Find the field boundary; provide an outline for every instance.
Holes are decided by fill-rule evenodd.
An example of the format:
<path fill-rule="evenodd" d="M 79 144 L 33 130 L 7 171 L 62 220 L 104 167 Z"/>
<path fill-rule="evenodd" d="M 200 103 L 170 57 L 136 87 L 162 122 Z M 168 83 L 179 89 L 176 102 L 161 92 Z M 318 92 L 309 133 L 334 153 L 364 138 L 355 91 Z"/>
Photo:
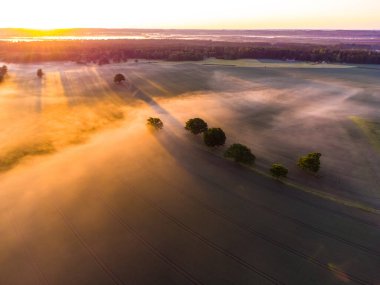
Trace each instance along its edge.
<path fill-rule="evenodd" d="M 371 125 L 378 124 L 377 122 L 370 121 L 365 119 L 358 116 L 350 116 L 349 118 L 365 135 L 368 139 L 370 143 L 379 154 L 380 152 L 380 140 L 379 142 L 380 137 L 380 133 L 375 133 L 379 131 L 374 128 L 371 128 Z"/>
<path fill-rule="evenodd" d="M 340 197 L 336 195 L 325 192 L 292 182 L 284 180 L 279 180 L 279 182 L 296 190 L 311 194 L 320 198 L 327 200 L 349 207 L 358 209 L 367 212 L 378 215 L 380 215 L 380 210 L 370 206 L 363 203 L 357 202 Z M 275 179 L 270 175 L 261 170 L 241 164 L 244 167 L 256 173 L 271 179 Z"/>
<path fill-rule="evenodd" d="M 285 180 L 279 180 L 277 181 L 295 190 L 310 194 L 318 197 L 322 199 L 334 202 L 348 207 L 353 208 L 377 215 L 380 215 L 380 210 L 363 203 L 354 201 L 344 198 L 340 197 L 336 195 L 321 191 L 299 184 Z M 274 178 L 270 174 L 251 166 L 246 165 L 241 163 L 237 163 L 241 166 L 248 170 L 260 175 L 268 178 L 274 180 Z M 215 153 L 208 149 L 202 148 L 198 146 L 199 149 L 203 149 L 210 153 L 223 159 L 226 159 L 222 155 Z"/>

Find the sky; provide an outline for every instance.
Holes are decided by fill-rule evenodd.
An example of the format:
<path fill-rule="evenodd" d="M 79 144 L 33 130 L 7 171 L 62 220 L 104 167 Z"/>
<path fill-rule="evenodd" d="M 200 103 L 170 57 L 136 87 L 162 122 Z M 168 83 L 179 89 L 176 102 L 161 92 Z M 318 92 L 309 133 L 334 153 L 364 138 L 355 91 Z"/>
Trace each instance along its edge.
<path fill-rule="evenodd" d="M 1 10 L 0 27 L 5 28 L 11 27 L 44 29 L 65 28 L 188 28 L 215 29 L 291 29 L 295 28 L 304 29 L 380 29 L 380 0 L 259 0 L 189 0 L 185 1 L 179 0 L 109 0 L 105 1 L 87 0 L 11 0 L 4 3 Z"/>

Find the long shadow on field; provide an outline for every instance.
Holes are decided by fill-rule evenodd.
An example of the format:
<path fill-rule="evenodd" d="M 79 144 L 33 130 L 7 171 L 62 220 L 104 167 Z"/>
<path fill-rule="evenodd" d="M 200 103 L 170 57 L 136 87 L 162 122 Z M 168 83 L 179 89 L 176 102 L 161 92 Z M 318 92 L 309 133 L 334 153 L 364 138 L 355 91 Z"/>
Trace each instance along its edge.
<path fill-rule="evenodd" d="M 158 141 L 171 155 L 184 170 L 190 175 L 199 178 L 213 188 L 223 192 L 232 192 L 236 195 L 240 196 L 240 191 L 235 192 L 236 189 L 248 189 L 244 195 L 252 196 L 254 200 L 261 201 L 266 204 L 266 197 L 265 191 L 271 193 L 270 196 L 275 195 L 288 199 L 297 201 L 312 208 L 322 209 L 328 213 L 333 214 L 355 220 L 361 223 L 378 227 L 377 217 L 360 211 L 357 215 L 351 215 L 351 209 L 339 206 L 339 205 L 298 191 L 280 182 L 258 174 L 238 164 L 223 158 L 219 155 L 222 150 L 208 149 L 203 145 L 200 138 L 189 134 L 183 135 L 177 135 L 168 128 L 164 128 L 163 133 L 156 136 Z M 194 164 L 194 157 L 197 157 L 202 163 Z"/>
<path fill-rule="evenodd" d="M 194 181 L 199 181 L 196 186 L 197 190 L 194 192 L 205 191 L 204 195 L 210 197 L 214 195 L 218 197 L 225 196 L 231 196 L 231 198 L 240 200 L 243 206 L 251 204 L 252 200 L 252 206 L 259 205 L 276 209 L 281 208 L 281 211 L 292 212 L 292 207 L 298 207 L 302 214 L 308 216 L 316 212 L 326 212 L 326 217 L 349 219 L 353 222 L 378 227 L 378 224 L 372 224 L 371 220 L 375 217 L 362 213 L 358 215 L 351 215 L 350 210 L 333 203 L 296 191 L 290 187 L 279 182 L 257 174 L 251 171 L 246 168 L 211 153 L 218 151 L 204 149 L 200 146 L 198 147 L 193 143 L 188 143 L 193 138 L 197 140 L 200 138 L 192 136 L 178 136 L 171 132 L 164 129 L 163 133 L 156 136 L 157 139 L 176 160 L 178 165 L 186 171 L 190 176 L 194 177 Z M 328 278 L 333 278 L 333 276 L 328 268 L 324 265 Z M 305 255 L 296 249 L 295 255 L 305 258 Z M 329 260 L 322 258 L 322 264 L 327 264 Z M 189 195 L 194 197 L 193 191 L 189 190 Z M 184 191 L 179 185 L 176 190 Z M 316 239 L 315 246 L 320 243 Z M 275 241 L 275 246 L 280 246 Z M 349 267 L 349 272 L 353 269 Z M 197 161 L 202 163 L 194 163 Z M 285 250 L 289 250 L 288 246 Z M 189 186 L 184 186 L 184 189 Z M 279 204 L 274 205 L 274 202 Z"/>
<path fill-rule="evenodd" d="M 143 101 L 149 105 L 157 114 L 161 114 L 165 116 L 167 121 L 168 118 L 170 122 L 176 126 L 181 126 L 182 124 L 165 109 L 160 105 L 150 96 L 134 85 L 131 85 L 132 92 L 134 97 Z"/>
<path fill-rule="evenodd" d="M 35 103 L 35 111 L 39 113 L 42 111 L 42 90 L 44 82 L 44 79 L 42 78 L 40 79 L 36 79 L 38 80 L 36 84 L 37 88 L 36 98 Z"/>

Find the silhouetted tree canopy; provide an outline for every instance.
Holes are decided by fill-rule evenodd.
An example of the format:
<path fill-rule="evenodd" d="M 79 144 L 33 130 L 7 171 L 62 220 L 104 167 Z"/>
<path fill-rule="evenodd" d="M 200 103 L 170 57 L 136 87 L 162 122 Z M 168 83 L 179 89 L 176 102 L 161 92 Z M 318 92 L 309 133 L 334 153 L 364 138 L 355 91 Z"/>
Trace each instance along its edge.
<path fill-rule="evenodd" d="M 0 69 L 0 81 L 1 83 L 4 79 L 4 78 L 8 71 L 8 69 L 6 65 L 3 65 Z"/>
<path fill-rule="evenodd" d="M 4 77 L 6 75 L 8 71 L 8 67 L 5 65 L 3 65 L 0 70 L 0 75 L 1 73 Z"/>
<path fill-rule="evenodd" d="M 124 75 L 119 73 L 120 74 L 116 74 L 114 77 L 114 82 L 120 84 L 121 82 L 126 80 L 125 76 Z"/>
<path fill-rule="evenodd" d="M 13 62 L 69 61 L 77 62 L 82 64 L 91 63 L 104 64 L 112 62 L 125 62 L 128 58 L 153 59 L 176 61 L 200 60 L 212 57 L 223 59 L 271 59 L 284 60 L 289 59 L 316 63 L 327 62 L 375 64 L 380 64 L 380 44 L 341 44 L 337 45 L 321 44 L 286 43 L 251 43 L 190 40 L 147 40 L 78 41 L 24 42 L 11 43 L 5 42 L 0 42 L 0 57 L 2 61 Z"/>
<path fill-rule="evenodd" d="M 299 158 L 298 163 L 297 165 L 301 168 L 315 173 L 319 171 L 320 167 L 320 161 L 321 153 L 319 153 L 313 152 Z"/>
<path fill-rule="evenodd" d="M 38 69 L 36 74 L 38 74 L 36 75 L 40 78 L 42 78 L 44 74 L 42 70 L 43 69 Z"/>
<path fill-rule="evenodd" d="M 288 169 L 282 165 L 278 163 L 273 163 L 270 169 L 270 172 L 272 176 L 278 179 L 278 178 L 282 177 L 286 177 L 288 173 Z"/>
<path fill-rule="evenodd" d="M 110 62 L 110 60 L 106 57 L 102 57 L 100 60 L 99 58 L 98 65 L 102 66 L 101 65 L 109 64 Z"/>
<path fill-rule="evenodd" d="M 204 132 L 208 129 L 208 125 L 207 124 L 203 119 L 199 118 L 194 118 L 190 119 L 186 122 L 185 129 L 196 135 L 197 134 Z"/>
<path fill-rule="evenodd" d="M 224 145 L 224 144 L 226 140 L 226 136 L 224 132 L 221 128 L 211 128 L 203 132 L 203 137 L 204 141 L 207 146 L 212 147 Z"/>
<path fill-rule="evenodd" d="M 150 127 L 151 126 L 156 129 L 162 129 L 163 127 L 163 123 L 160 118 L 157 118 L 151 117 L 147 119 L 147 123 Z"/>
<path fill-rule="evenodd" d="M 232 145 L 225 151 L 224 156 L 228 158 L 231 158 L 238 162 L 250 165 L 253 164 L 256 158 L 252 153 L 250 149 L 246 146 L 241 144 L 236 143 Z"/>

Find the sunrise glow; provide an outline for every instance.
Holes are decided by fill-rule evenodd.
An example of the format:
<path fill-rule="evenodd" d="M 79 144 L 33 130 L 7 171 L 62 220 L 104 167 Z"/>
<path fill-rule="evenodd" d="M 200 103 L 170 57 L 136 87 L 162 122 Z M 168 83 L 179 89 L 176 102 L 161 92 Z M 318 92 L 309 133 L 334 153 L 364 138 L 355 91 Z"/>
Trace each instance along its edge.
<path fill-rule="evenodd" d="M 42 0 L 29 1 L 25 0 L 7 2 L 2 8 L 2 16 L 0 27 L 17 27 L 42 29 L 88 27 L 117 28 L 211 28 L 220 29 L 303 28 L 354 29 L 380 29 L 380 22 L 378 14 L 380 10 L 380 1 L 374 0 L 348 0 L 332 1 L 324 0 L 311 2 L 301 0 L 283 1 L 279 0 L 257 1 L 250 1 L 240 0 L 224 2 L 194 0 L 190 2 L 169 0 L 157 1 L 124 1 L 120 0 L 100 1 L 81 1 L 69 0 L 61 2 Z"/>

